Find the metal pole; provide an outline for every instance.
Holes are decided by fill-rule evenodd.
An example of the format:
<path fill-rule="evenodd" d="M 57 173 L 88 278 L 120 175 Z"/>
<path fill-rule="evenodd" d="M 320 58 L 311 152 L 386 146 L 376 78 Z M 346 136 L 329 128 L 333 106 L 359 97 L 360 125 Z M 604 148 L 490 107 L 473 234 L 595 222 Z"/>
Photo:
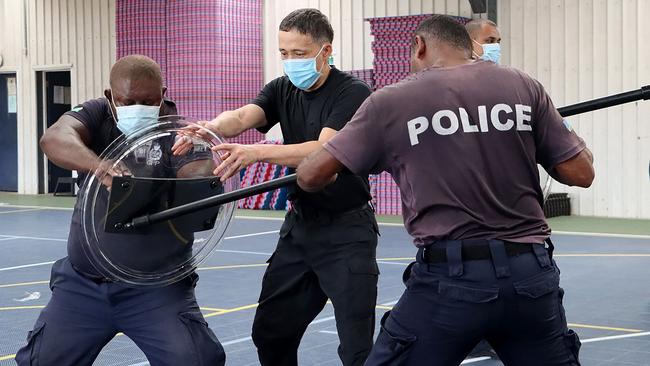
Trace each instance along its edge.
<path fill-rule="evenodd" d="M 606 108 L 639 100 L 646 100 L 650 99 L 650 84 L 639 89 L 596 99 L 579 103 L 572 105 L 559 108 L 558 109 L 559 114 L 564 117 Z"/>
<path fill-rule="evenodd" d="M 161 211 L 153 214 L 136 217 L 129 223 L 124 224 L 124 229 L 137 228 L 157 223 L 171 219 L 207 208 L 229 203 L 244 198 L 274 190 L 279 188 L 293 184 L 297 181 L 297 176 L 295 173 L 283 177 L 271 180 L 255 185 L 236 190 L 182 205 Z"/>
<path fill-rule="evenodd" d="M 296 174 L 292 174 L 284 177 L 275 179 L 259 184 L 186 204 L 152 214 L 134 218 L 130 223 L 123 224 L 125 229 L 142 227 L 163 221 L 171 219 L 209 207 L 215 206 L 231 202 L 257 194 L 263 193 L 293 184 L 298 180 Z M 639 100 L 646 100 L 650 99 L 650 85 L 648 85 L 636 90 L 613 95 L 558 108 L 558 112 L 564 117 L 592 111 Z"/>

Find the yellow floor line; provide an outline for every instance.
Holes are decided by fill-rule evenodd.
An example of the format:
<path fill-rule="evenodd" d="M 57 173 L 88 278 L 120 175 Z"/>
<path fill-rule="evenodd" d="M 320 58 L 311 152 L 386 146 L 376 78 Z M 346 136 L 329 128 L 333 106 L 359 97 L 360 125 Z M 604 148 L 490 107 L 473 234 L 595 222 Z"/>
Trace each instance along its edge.
<path fill-rule="evenodd" d="M 569 328 L 570 327 L 585 328 L 592 329 L 605 330 L 618 331 L 632 333 L 638 333 L 644 331 L 642 330 L 635 329 L 621 328 L 615 327 L 601 326 L 585 324 L 573 323 L 568 323 Z"/>
<path fill-rule="evenodd" d="M 44 305 L 34 305 L 30 306 L 24 306 L 4 307 L 0 307 L 0 311 L 20 310 L 33 309 L 41 309 L 45 307 Z M 219 313 L 231 312 L 234 310 L 232 309 L 213 308 L 211 307 L 200 307 L 201 310 L 213 312 L 221 312 Z"/>
<path fill-rule="evenodd" d="M 211 313 L 203 316 L 205 318 L 220 315 L 235 312 L 250 309 L 255 308 L 259 305 L 256 302 L 255 304 L 251 304 L 243 306 L 237 307 L 238 308 L 224 309 L 223 311 Z"/>
<path fill-rule="evenodd" d="M 603 330 L 618 331 L 622 332 L 635 333 L 643 332 L 643 330 L 616 327 L 602 326 L 585 324 L 575 323 L 568 323 L 569 328 L 570 327 L 583 328 Z M 393 306 L 376 305 L 376 309 L 392 310 Z"/>
<path fill-rule="evenodd" d="M 255 308 L 259 305 L 256 303 L 233 308 L 225 309 L 206 307 L 202 307 L 199 309 L 204 310 L 213 311 L 212 313 L 206 314 L 205 313 L 204 318 L 250 309 Z M 570 323 L 567 325 L 571 327 L 582 328 L 616 331 L 631 333 L 639 333 L 643 330 L 624 328 L 592 325 L 576 323 Z M 44 308 L 44 306 L 19 306 L 15 307 L 1 307 L 0 310 L 38 309 Z M 14 359 L 16 355 L 14 354 L 10 354 L 8 355 L 0 356 L 0 361 Z M 376 309 L 391 310 L 393 306 L 376 305 Z M 123 336 L 123 333 L 118 333 L 115 337 Z"/>
<path fill-rule="evenodd" d="M 573 254 L 554 254 L 554 257 L 633 257 L 650 257 L 650 253 L 577 253 Z M 254 263 L 252 264 L 226 265 L 218 266 L 201 267 L 197 269 L 197 271 L 244 268 L 259 267 L 265 267 L 269 265 L 266 263 Z M 6 288 L 22 286 L 36 285 L 49 284 L 49 281 L 45 280 L 41 281 L 37 281 L 5 284 L 0 284 L 0 288 Z M 397 257 L 393 258 L 377 258 L 378 261 L 412 261 L 416 259 L 410 257 Z"/>
<path fill-rule="evenodd" d="M 32 208 L 30 209 L 23 209 L 7 211 L 1 211 L 0 214 L 8 214 L 25 212 L 29 212 L 41 210 L 43 209 L 39 208 Z"/>
<path fill-rule="evenodd" d="M 0 307 L 0 311 L 16 310 L 31 309 L 41 309 L 45 307 L 44 305 L 34 305 L 30 306 L 24 306 L 4 307 Z"/>
<path fill-rule="evenodd" d="M 4 288 L 22 286 L 32 285 L 43 284 L 49 284 L 49 281 L 45 280 L 46 281 L 38 281 L 28 282 L 18 283 L 6 284 L 2 284 L 1 283 L 0 288 Z"/>
<path fill-rule="evenodd" d="M 227 309 L 218 308 L 206 307 L 201 306 L 200 309 L 202 310 L 216 312 L 221 312 L 227 310 Z"/>

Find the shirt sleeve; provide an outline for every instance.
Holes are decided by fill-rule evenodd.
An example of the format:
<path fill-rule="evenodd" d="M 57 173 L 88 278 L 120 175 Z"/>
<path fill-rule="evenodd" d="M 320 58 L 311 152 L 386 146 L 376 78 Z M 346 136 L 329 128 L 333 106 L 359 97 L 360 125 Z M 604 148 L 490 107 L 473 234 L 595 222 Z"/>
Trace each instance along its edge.
<path fill-rule="evenodd" d="M 64 114 L 73 117 L 79 121 L 87 128 L 91 135 L 93 135 L 100 130 L 102 124 L 106 118 L 106 113 L 110 113 L 109 109 L 108 102 L 105 98 L 96 98 L 98 99 L 93 99 L 76 106 Z"/>
<path fill-rule="evenodd" d="M 252 100 L 251 104 L 257 105 L 264 111 L 267 124 L 264 126 L 256 128 L 260 133 L 266 133 L 275 125 L 279 122 L 278 109 L 277 107 L 278 93 L 280 78 L 277 78 L 266 84 L 256 97 Z"/>
<path fill-rule="evenodd" d="M 586 145 L 583 139 L 578 136 L 573 130 L 569 122 L 560 115 L 553 103 L 541 84 L 535 81 L 538 98 L 537 103 L 537 107 L 534 113 L 535 117 L 535 121 L 533 129 L 536 147 L 536 160 L 540 164 L 548 171 L 558 164 L 568 160 L 576 155 L 585 149 Z"/>
<path fill-rule="evenodd" d="M 161 116 L 171 116 L 178 115 L 178 112 L 176 104 L 171 100 L 167 99 L 163 99 L 163 105 L 161 109 Z"/>
<path fill-rule="evenodd" d="M 323 126 L 339 131 L 346 125 L 354 115 L 357 110 L 371 93 L 369 87 L 364 83 L 359 81 L 353 83 L 342 91 L 337 97 L 336 101 L 333 104 L 333 108 Z"/>
<path fill-rule="evenodd" d="M 331 139 L 322 147 L 331 154 L 353 173 L 358 175 L 363 176 L 369 173 L 377 174 L 386 169 L 385 148 L 386 147 L 383 133 L 384 129 L 377 125 L 380 121 L 376 116 L 375 108 L 372 95 L 361 106 L 349 122 Z"/>

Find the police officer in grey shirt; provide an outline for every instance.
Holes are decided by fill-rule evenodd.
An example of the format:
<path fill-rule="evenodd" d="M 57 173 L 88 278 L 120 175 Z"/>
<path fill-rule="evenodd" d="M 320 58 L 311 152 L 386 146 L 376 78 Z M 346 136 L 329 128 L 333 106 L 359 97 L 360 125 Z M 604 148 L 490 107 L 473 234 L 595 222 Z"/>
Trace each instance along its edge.
<path fill-rule="evenodd" d="M 559 271 L 552 257 L 551 231 L 544 217 L 537 165 L 541 164 L 555 179 L 565 184 L 586 187 L 590 186 L 594 177 L 591 154 L 583 141 L 560 116 L 541 84 L 522 72 L 487 61 L 472 59 L 472 41 L 464 28 L 449 17 L 434 15 L 419 25 L 413 41 L 411 63 L 414 74 L 403 81 L 376 92 L 367 99 L 347 125 L 321 149 L 304 160 L 298 168 L 298 183 L 305 191 L 315 191 L 329 184 L 344 167 L 357 174 L 390 171 L 401 191 L 405 226 L 418 248 L 416 262 L 408 271 L 407 289 L 392 311 L 383 316 L 381 332 L 365 365 L 416 365 L 426 360 L 426 365 L 458 365 L 481 339 L 488 340 L 506 365 L 578 365 L 579 338 L 568 328 L 562 304 L 563 291 L 559 286 Z"/>

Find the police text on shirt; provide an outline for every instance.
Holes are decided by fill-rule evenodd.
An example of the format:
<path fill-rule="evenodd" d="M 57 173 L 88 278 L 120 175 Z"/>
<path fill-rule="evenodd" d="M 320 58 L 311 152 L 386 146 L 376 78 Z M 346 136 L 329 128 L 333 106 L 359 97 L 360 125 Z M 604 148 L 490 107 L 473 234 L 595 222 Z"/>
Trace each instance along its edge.
<path fill-rule="evenodd" d="M 515 104 L 514 108 L 507 104 L 501 103 L 492 106 L 488 114 L 488 108 L 484 105 L 477 106 L 478 114 L 478 124 L 471 120 L 466 108 L 460 107 L 457 112 L 450 110 L 440 110 L 435 113 L 429 122 L 427 117 L 422 116 L 409 120 L 407 124 L 410 142 L 412 146 L 419 144 L 419 140 L 418 136 L 431 128 L 433 132 L 439 135 L 450 135 L 456 133 L 462 128 L 462 133 L 488 132 L 490 123 L 497 131 L 508 131 L 514 128 L 518 131 L 533 131 L 530 124 L 531 118 L 531 106 L 520 104 Z"/>

